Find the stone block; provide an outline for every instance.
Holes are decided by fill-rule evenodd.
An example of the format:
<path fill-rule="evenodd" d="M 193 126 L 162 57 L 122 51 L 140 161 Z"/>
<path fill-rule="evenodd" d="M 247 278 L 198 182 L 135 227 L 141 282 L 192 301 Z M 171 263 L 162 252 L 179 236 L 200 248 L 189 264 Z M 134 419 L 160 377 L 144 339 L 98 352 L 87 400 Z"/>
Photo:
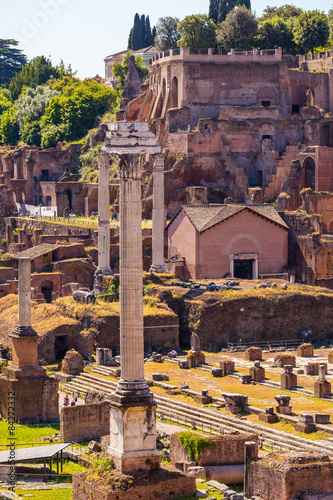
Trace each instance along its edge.
<path fill-rule="evenodd" d="M 230 373 L 235 371 L 235 363 L 233 360 L 227 359 L 225 359 L 219 362 L 219 363 L 222 370 L 223 376 L 227 376 Z"/>
<path fill-rule="evenodd" d="M 188 366 L 191 368 L 195 368 L 202 364 L 205 364 L 205 356 L 202 351 L 189 351 L 188 354 L 187 358 Z"/>
<path fill-rule="evenodd" d="M 329 352 L 328 357 L 328 363 L 333 364 L 333 350 Z"/>
<path fill-rule="evenodd" d="M 239 378 L 242 384 L 250 384 L 252 379 L 251 376 L 252 375 L 241 374 L 240 373 Z"/>
<path fill-rule="evenodd" d="M 188 361 L 186 360 L 179 360 L 178 362 L 179 368 L 184 369 L 188 369 L 189 367 Z"/>
<path fill-rule="evenodd" d="M 304 357 L 313 357 L 314 355 L 314 348 L 312 344 L 308 343 L 304 343 L 297 347 L 297 356 Z"/>
<path fill-rule="evenodd" d="M 193 467 L 189 467 L 187 470 L 187 475 L 191 477 L 202 478 L 200 479 L 205 479 L 206 475 L 205 474 L 205 467 L 199 466 L 195 466 Z"/>
<path fill-rule="evenodd" d="M 212 398 L 209 396 L 201 395 L 199 394 L 194 396 L 194 401 L 201 404 L 210 404 L 212 402 Z"/>
<path fill-rule="evenodd" d="M 61 369 L 62 373 L 74 375 L 78 374 L 82 372 L 84 367 L 84 362 L 82 357 L 78 352 L 73 349 L 72 349 L 68 351 L 67 352 L 62 362 L 62 366 Z"/>
<path fill-rule="evenodd" d="M 315 425 L 313 424 L 307 424 L 299 422 L 296 422 L 294 425 L 295 430 L 299 431 L 297 432 L 307 433 L 311 433 L 315 431 Z"/>
<path fill-rule="evenodd" d="M 213 368 L 211 371 L 212 376 L 215 377 L 222 377 L 223 375 L 223 370 L 220 368 Z"/>
<path fill-rule="evenodd" d="M 286 395 L 276 395 L 275 398 L 279 406 L 288 406 L 290 401 L 291 397 Z"/>
<path fill-rule="evenodd" d="M 305 370 L 305 374 L 311 376 L 317 376 L 318 374 L 320 364 L 321 365 L 326 365 L 325 374 L 327 374 L 327 364 L 323 363 L 315 362 L 309 362 L 304 366 Z"/>
<path fill-rule="evenodd" d="M 259 414 L 259 420 L 268 423 L 273 423 L 277 422 L 278 418 L 276 414 L 260 413 Z"/>
<path fill-rule="evenodd" d="M 244 395 L 240 394 L 226 393 L 221 393 L 224 398 L 226 402 L 226 409 L 232 413 L 235 414 L 245 411 L 248 401 L 248 397 Z"/>
<path fill-rule="evenodd" d="M 262 367 L 255 367 L 255 366 L 250 368 L 249 373 L 252 379 L 252 380 L 256 381 L 256 382 L 264 379 L 265 377 L 265 369 Z"/>
<path fill-rule="evenodd" d="M 279 413 L 287 415 L 290 415 L 292 412 L 292 406 L 288 406 L 290 405 L 286 406 L 276 406 L 276 412 Z"/>
<path fill-rule="evenodd" d="M 253 361 L 257 360 L 261 361 L 262 359 L 262 349 L 258 347 L 249 347 L 245 352 L 245 359 L 249 361 Z"/>
<path fill-rule="evenodd" d="M 292 373 L 282 373 L 280 377 L 280 386 L 282 390 L 288 390 L 297 387 L 297 375 Z"/>
<path fill-rule="evenodd" d="M 331 383 L 325 380 L 326 381 L 320 381 L 318 380 L 314 382 L 314 397 L 319 398 L 325 398 L 326 396 L 331 394 Z"/>
<path fill-rule="evenodd" d="M 314 415 L 314 420 L 316 424 L 329 424 L 330 422 L 330 414 L 316 413 Z"/>
<path fill-rule="evenodd" d="M 274 365 L 278 367 L 283 367 L 286 365 L 292 365 L 294 368 L 296 365 L 296 360 L 295 356 L 290 355 L 286 354 L 279 354 L 275 356 L 274 361 Z"/>

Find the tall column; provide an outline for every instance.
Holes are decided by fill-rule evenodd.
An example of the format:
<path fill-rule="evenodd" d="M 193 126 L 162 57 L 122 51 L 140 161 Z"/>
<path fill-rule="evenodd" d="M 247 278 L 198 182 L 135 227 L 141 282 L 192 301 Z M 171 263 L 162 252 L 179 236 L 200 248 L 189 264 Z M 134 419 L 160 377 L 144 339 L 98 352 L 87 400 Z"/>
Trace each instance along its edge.
<path fill-rule="evenodd" d="M 18 290 L 18 326 L 13 331 L 11 335 L 12 341 L 12 364 L 7 369 L 7 373 L 11 376 L 18 378 L 22 378 L 34 376 L 42 376 L 47 373 L 42 367 L 38 366 L 38 336 L 36 332 L 31 326 L 31 259 L 26 257 L 18 259 L 18 275 L 19 279 Z"/>
<path fill-rule="evenodd" d="M 153 177 L 153 199 L 152 230 L 152 264 L 149 272 L 164 272 L 166 268 L 164 261 L 164 155 L 160 154 L 154 156 Z"/>
<path fill-rule="evenodd" d="M 110 209 L 109 180 L 109 174 L 110 158 L 109 154 L 102 153 L 98 155 L 99 179 L 98 204 L 98 266 L 97 273 L 102 274 L 113 274 L 110 267 Z"/>
<path fill-rule="evenodd" d="M 112 457 L 117 468 L 124 472 L 132 472 L 139 469 L 149 469 L 160 462 L 160 455 L 156 447 L 156 406 L 144 376 L 144 336 L 143 332 L 142 229 L 141 182 L 142 168 L 145 158 L 143 154 L 118 154 L 117 162 L 120 186 L 119 194 L 120 212 L 120 336 L 121 376 L 115 392 L 110 395 L 110 442 L 109 453 Z"/>

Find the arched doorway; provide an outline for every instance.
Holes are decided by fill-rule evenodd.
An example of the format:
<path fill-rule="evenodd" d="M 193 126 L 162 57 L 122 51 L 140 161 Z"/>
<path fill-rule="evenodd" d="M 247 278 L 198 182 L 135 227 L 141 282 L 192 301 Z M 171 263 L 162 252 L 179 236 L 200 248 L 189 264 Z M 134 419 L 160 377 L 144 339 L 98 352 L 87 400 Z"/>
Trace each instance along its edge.
<path fill-rule="evenodd" d="M 172 78 L 172 92 L 171 107 L 173 108 L 177 108 L 178 106 L 178 80 L 176 76 Z"/>
<path fill-rule="evenodd" d="M 316 167 L 314 159 L 310 157 L 308 157 L 304 162 L 303 166 L 304 170 L 304 174 L 305 178 L 304 185 L 305 188 L 310 188 L 314 190 L 315 190 L 315 169 Z"/>
<path fill-rule="evenodd" d="M 47 303 L 51 303 L 52 299 L 53 283 L 50 281 L 45 281 L 47 282 L 43 282 L 41 288 L 41 292 L 42 292 Z"/>
<path fill-rule="evenodd" d="M 69 208 L 67 209 L 72 210 L 73 206 L 72 201 L 72 193 L 70 189 L 68 189 L 63 192 L 63 207 L 64 209 Z"/>

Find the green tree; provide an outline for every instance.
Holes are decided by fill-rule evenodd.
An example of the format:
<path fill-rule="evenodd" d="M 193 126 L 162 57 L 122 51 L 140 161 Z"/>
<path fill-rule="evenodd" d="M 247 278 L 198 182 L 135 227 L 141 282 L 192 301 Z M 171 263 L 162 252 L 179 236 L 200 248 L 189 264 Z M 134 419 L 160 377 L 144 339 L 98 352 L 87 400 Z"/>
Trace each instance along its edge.
<path fill-rule="evenodd" d="M 24 122 L 24 126 L 20 135 L 21 140 L 27 145 L 40 147 L 41 145 L 41 127 L 39 121 L 31 121 L 31 120 L 27 118 Z"/>
<path fill-rule="evenodd" d="M 27 63 L 27 59 L 20 49 L 16 48 L 19 42 L 13 39 L 0 39 L 0 86 L 8 86 L 11 80 L 16 73 Z"/>
<path fill-rule="evenodd" d="M 324 47 L 327 45 L 330 33 L 328 20 L 326 15 L 318 10 L 304 12 L 295 19 L 293 31 L 294 35 L 294 40 L 299 49 L 302 53 L 313 52 L 316 47 Z"/>
<path fill-rule="evenodd" d="M 49 87 L 45 85 L 34 88 L 28 87 L 15 103 L 17 108 L 16 117 L 21 133 L 24 127 L 26 118 L 30 122 L 39 120 L 44 113 L 49 104 L 51 98 L 61 94 L 59 91 L 53 90 Z"/>
<path fill-rule="evenodd" d="M 154 39 L 152 35 L 152 31 L 151 29 L 149 16 L 146 16 L 146 27 L 145 32 L 144 47 L 148 47 L 154 44 Z"/>
<path fill-rule="evenodd" d="M 25 67 L 12 78 L 9 88 L 13 101 L 18 98 L 25 87 L 30 87 L 34 88 L 45 83 L 53 76 L 55 79 L 63 77 L 67 75 L 72 77 L 73 73 L 71 67 L 65 68 L 63 61 L 61 61 L 59 66 L 53 66 L 50 59 L 48 59 L 43 56 L 38 56 L 30 61 Z"/>
<path fill-rule="evenodd" d="M 125 55 L 122 63 L 117 63 L 119 62 L 114 63 L 113 68 L 113 72 L 114 76 L 118 77 L 119 82 L 118 87 L 119 94 L 122 95 L 126 89 L 127 83 L 127 78 L 128 62 L 129 58 L 132 54 L 129 50 Z M 135 65 L 140 74 L 146 75 L 148 73 L 148 69 L 143 66 L 143 61 L 141 56 L 137 55 L 135 59 Z"/>
<path fill-rule="evenodd" d="M 178 25 L 178 29 L 181 36 L 177 43 L 178 46 L 184 48 L 186 47 L 192 49 L 215 47 L 216 41 L 216 27 L 213 21 L 204 14 L 186 16 Z"/>
<path fill-rule="evenodd" d="M 143 48 L 143 36 L 142 29 L 141 20 L 138 14 L 136 12 L 134 19 L 134 24 L 132 30 L 132 34 L 129 47 L 130 49 L 135 51 L 140 49 Z"/>
<path fill-rule="evenodd" d="M 225 21 L 220 24 L 218 29 L 217 38 L 218 42 L 226 49 L 235 48 L 236 50 L 249 49 L 253 47 L 255 34 L 256 34 L 258 24 L 255 15 L 251 13 L 251 11 L 242 5 L 236 9 L 232 10 L 227 16 Z"/>
<path fill-rule="evenodd" d="M 16 121 L 15 115 L 16 113 L 16 107 L 12 105 L 12 107 L 3 112 L 0 118 L 0 143 L 4 145 L 16 145 L 19 139 L 19 127 Z"/>
<path fill-rule="evenodd" d="M 209 18 L 213 20 L 216 25 L 222 22 L 226 19 L 227 14 L 235 8 L 243 4 L 246 8 L 251 9 L 251 0 L 210 0 L 209 9 Z"/>
<path fill-rule="evenodd" d="M 5 88 L 0 88 L 0 115 L 6 110 L 10 108 L 12 105 L 10 94 L 9 90 Z"/>
<path fill-rule="evenodd" d="M 267 6 L 264 10 L 260 20 L 270 19 L 273 18 L 278 17 L 284 20 L 286 20 L 292 17 L 296 17 L 303 13 L 302 9 L 289 4 L 285 4 L 285 5 L 279 7 L 273 6 L 275 7 L 271 7 Z"/>
<path fill-rule="evenodd" d="M 275 15 L 274 17 L 266 19 L 260 22 L 255 40 L 255 46 L 261 49 L 271 49 L 281 47 L 284 52 L 288 52 L 295 53 L 296 47 L 293 37 L 292 25 L 289 21 Z"/>
<path fill-rule="evenodd" d="M 330 32 L 330 39 L 331 45 L 333 42 L 333 8 L 331 8 L 328 13 L 328 21 Z"/>
<path fill-rule="evenodd" d="M 158 50 L 163 51 L 168 50 L 177 46 L 177 42 L 180 38 L 180 34 L 178 30 L 179 18 L 166 16 L 168 17 L 159 18 L 156 25 L 156 36 L 154 41 L 154 45 Z"/>

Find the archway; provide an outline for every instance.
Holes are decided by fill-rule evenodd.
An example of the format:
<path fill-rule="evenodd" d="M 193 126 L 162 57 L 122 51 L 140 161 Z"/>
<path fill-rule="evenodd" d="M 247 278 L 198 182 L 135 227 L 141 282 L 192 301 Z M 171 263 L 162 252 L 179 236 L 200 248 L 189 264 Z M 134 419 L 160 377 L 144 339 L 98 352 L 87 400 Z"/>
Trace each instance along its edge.
<path fill-rule="evenodd" d="M 314 190 L 315 190 L 315 171 L 316 167 L 314 159 L 311 157 L 307 157 L 303 164 L 304 172 L 304 187 L 306 188 L 310 188 Z"/>
<path fill-rule="evenodd" d="M 44 298 L 48 304 L 52 302 L 52 298 L 53 284 L 51 281 L 45 281 L 47 282 L 43 282 L 41 286 L 41 291 L 44 296 Z"/>
<path fill-rule="evenodd" d="M 171 107 L 173 108 L 177 108 L 178 106 L 178 80 L 176 76 L 172 78 L 172 88 L 171 103 Z"/>

